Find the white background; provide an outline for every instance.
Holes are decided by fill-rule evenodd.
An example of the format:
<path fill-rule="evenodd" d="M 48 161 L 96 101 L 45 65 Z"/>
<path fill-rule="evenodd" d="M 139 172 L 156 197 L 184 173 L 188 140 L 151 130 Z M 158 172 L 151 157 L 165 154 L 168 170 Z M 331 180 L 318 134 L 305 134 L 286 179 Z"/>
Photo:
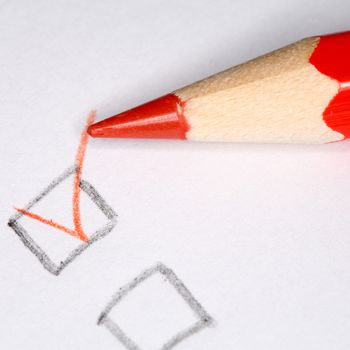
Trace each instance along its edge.
<path fill-rule="evenodd" d="M 46 272 L 6 224 L 15 205 L 22 206 L 73 162 L 75 150 L 88 111 L 96 107 L 100 119 L 307 36 L 350 30 L 350 6 L 347 0 L 282 1 L 196 0 L 22 1 L 0 1 L 0 184 L 1 195 L 0 218 L 0 349 L 125 349 L 110 333 L 96 325 L 97 317 L 115 291 L 144 269 L 160 261 L 171 267 L 215 320 L 215 325 L 178 345 L 179 350 L 251 349 L 272 350 L 348 350 L 350 346 L 350 145 L 348 141 L 321 146 L 207 144 L 167 141 L 115 140 L 90 140 L 83 177 L 92 183 L 119 214 L 119 223 L 112 233 L 87 251 L 57 277 Z M 163 326 L 159 323 L 147 337 L 161 334 Z M 125 315 L 130 325 L 135 313 Z"/>

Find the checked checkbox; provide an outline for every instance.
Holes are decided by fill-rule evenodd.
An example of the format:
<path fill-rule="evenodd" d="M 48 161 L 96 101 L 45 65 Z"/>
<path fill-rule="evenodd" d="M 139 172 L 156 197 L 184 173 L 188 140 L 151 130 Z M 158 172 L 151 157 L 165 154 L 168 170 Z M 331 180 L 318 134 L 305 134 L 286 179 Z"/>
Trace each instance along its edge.
<path fill-rule="evenodd" d="M 116 224 L 117 215 L 90 183 L 82 179 L 82 172 L 88 139 L 87 129 L 93 122 L 96 112 L 92 111 L 89 115 L 86 125 L 81 135 L 79 146 L 76 153 L 75 164 L 52 182 L 23 208 L 15 208 L 17 213 L 10 218 L 8 224 L 20 238 L 23 243 L 38 259 L 45 269 L 55 275 L 59 274 L 63 269 L 92 244 L 108 234 Z M 81 199 L 81 193 L 85 194 L 85 204 L 88 198 L 94 205 L 94 209 L 98 208 L 103 218 L 102 223 L 94 214 L 97 210 L 89 211 L 82 221 L 82 207 L 84 203 Z M 73 176 L 73 186 L 60 192 L 57 198 L 57 190 L 67 183 L 66 179 Z M 46 212 L 50 205 L 56 205 L 53 215 L 40 215 L 31 209 L 37 210 L 41 213 Z M 99 229 L 89 229 L 90 235 L 85 232 L 86 227 L 92 227 L 97 221 Z M 63 220 L 71 215 L 72 222 L 68 224 L 62 224 Z M 45 232 L 38 235 L 38 224 L 45 228 Z M 70 209 L 69 215 L 63 213 L 66 203 Z M 81 242 L 77 245 L 77 240 Z M 43 207 L 40 206 L 45 203 Z"/>
<path fill-rule="evenodd" d="M 93 222 L 101 225 L 90 234 L 87 234 L 87 241 L 81 240 L 73 235 L 66 234 L 66 232 L 59 232 L 56 226 L 45 226 L 41 223 L 24 214 L 38 206 L 43 199 L 47 200 L 50 198 L 50 194 L 58 190 L 65 182 L 68 179 L 75 174 L 76 170 L 75 165 L 67 170 L 46 188 L 27 205 L 25 210 L 18 211 L 9 221 L 9 225 L 19 237 L 24 244 L 38 259 L 45 269 L 57 276 L 66 266 L 77 258 L 80 254 L 97 241 L 106 236 L 113 229 L 116 224 L 117 215 L 90 183 L 81 178 L 79 186 L 84 195 L 84 206 L 88 211 L 88 215 L 90 218 L 89 227 Z M 60 199 L 61 191 L 56 194 L 52 200 Z"/>

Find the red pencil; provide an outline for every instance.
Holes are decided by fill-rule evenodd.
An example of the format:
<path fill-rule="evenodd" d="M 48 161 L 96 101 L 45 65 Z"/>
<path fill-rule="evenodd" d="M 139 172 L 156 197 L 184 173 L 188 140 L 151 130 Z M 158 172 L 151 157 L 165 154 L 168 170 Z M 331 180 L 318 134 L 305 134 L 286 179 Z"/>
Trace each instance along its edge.
<path fill-rule="evenodd" d="M 350 32 L 308 38 L 241 65 L 237 66 L 130 110 L 94 124 L 87 130 L 92 137 L 134 138 L 163 138 L 201 141 L 256 142 L 309 143 L 326 143 L 342 140 L 350 137 Z"/>

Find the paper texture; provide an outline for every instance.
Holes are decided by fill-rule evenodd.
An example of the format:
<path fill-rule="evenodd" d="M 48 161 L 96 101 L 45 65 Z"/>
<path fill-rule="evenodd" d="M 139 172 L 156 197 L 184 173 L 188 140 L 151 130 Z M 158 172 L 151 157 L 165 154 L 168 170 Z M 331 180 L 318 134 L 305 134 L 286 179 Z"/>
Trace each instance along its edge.
<path fill-rule="evenodd" d="M 155 350 L 176 348 L 180 350 L 242 349 L 297 350 L 348 350 L 350 345 L 350 254 L 350 195 L 350 143 L 346 142 L 317 146 L 203 144 L 186 142 L 141 140 L 88 140 L 80 181 L 80 210 L 82 227 L 88 238 L 108 226 L 106 233 L 88 246 L 81 239 L 24 215 L 16 221 L 22 228 L 6 225 L 16 212 L 15 207 L 25 209 L 26 205 L 62 174 L 68 175 L 29 210 L 74 231 L 75 227 L 72 206 L 77 148 L 89 113 L 96 108 L 98 120 L 156 97 L 228 67 L 307 36 L 350 29 L 348 1 L 295 1 L 289 4 L 278 1 L 110 1 L 0 1 L 0 163 L 1 198 L 0 273 L 0 349 L 38 349 L 65 350 L 126 349 Z M 52 263 L 33 253 L 38 245 Z M 101 316 L 112 303 L 107 322 L 101 322 Z M 65 262 L 78 247 L 84 247 L 75 258 Z M 23 228 L 30 238 L 26 246 L 23 240 Z M 127 291 L 119 301 L 120 288 Z"/>

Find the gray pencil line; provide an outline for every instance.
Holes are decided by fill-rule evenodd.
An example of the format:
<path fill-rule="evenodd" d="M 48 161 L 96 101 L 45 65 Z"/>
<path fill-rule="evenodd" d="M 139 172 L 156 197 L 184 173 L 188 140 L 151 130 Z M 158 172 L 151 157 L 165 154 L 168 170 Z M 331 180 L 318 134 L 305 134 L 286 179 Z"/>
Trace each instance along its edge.
<path fill-rule="evenodd" d="M 88 248 L 92 244 L 108 234 L 114 227 L 115 226 L 115 222 L 110 222 L 106 224 L 106 225 L 99 229 L 95 231 L 95 232 L 90 238 L 88 242 L 84 242 L 82 243 L 68 255 L 68 257 L 62 262 L 58 268 L 58 273 L 70 263 L 79 255 Z"/>
<path fill-rule="evenodd" d="M 56 266 L 51 260 L 48 256 L 38 244 L 34 242 L 34 241 L 29 235 L 25 229 L 16 221 L 12 221 L 8 223 L 8 224 L 20 238 L 22 242 L 39 260 L 45 268 L 46 269 L 52 273 L 57 275 L 56 270 Z"/>
<path fill-rule="evenodd" d="M 109 317 L 105 317 L 102 322 L 113 335 L 129 350 L 141 350 L 133 341 L 133 340 L 128 337 L 115 322 L 112 321 Z"/>
<path fill-rule="evenodd" d="M 191 293 L 187 288 L 171 269 L 167 267 L 160 263 L 158 266 L 159 271 L 166 276 L 168 280 L 174 287 L 182 297 L 188 304 L 194 312 L 204 320 L 209 323 L 211 322 L 211 318 L 205 311 L 201 304 L 195 299 Z"/>
<path fill-rule="evenodd" d="M 145 270 L 130 282 L 122 287 L 120 287 L 118 291 L 113 295 L 111 301 L 110 301 L 102 312 L 98 320 L 99 325 L 108 314 L 114 306 L 132 290 L 152 275 L 157 272 L 157 265 L 155 265 Z"/>
<path fill-rule="evenodd" d="M 38 202 L 50 192 L 59 184 L 62 182 L 77 170 L 76 164 L 68 168 L 60 175 L 56 178 L 36 196 L 31 200 L 30 200 L 28 204 L 23 207 L 24 210 L 27 211 L 29 210 Z M 10 216 L 9 222 L 17 220 L 25 214 L 18 212 L 16 212 L 11 218 Z"/>
<path fill-rule="evenodd" d="M 111 220 L 115 220 L 117 216 L 117 215 L 111 206 L 109 206 L 105 200 L 102 197 L 90 183 L 82 179 L 81 178 L 80 184 L 80 188 L 90 197 L 93 202 L 104 214 L 107 218 Z"/>
<path fill-rule="evenodd" d="M 192 325 L 180 331 L 162 345 L 160 350 L 169 350 L 186 338 L 198 332 L 205 327 L 209 326 L 214 321 L 194 297 L 172 270 L 161 263 L 158 263 L 153 266 L 143 271 L 129 283 L 121 287 L 112 297 L 110 301 L 101 313 L 97 323 L 100 325 L 106 325 L 107 329 L 129 350 L 141 350 L 108 315 L 114 306 L 118 303 L 130 292 L 145 281 L 149 277 L 158 272 L 162 274 L 165 278 L 175 289 L 180 295 L 188 306 L 191 308 L 195 315 L 199 320 Z"/>
<path fill-rule="evenodd" d="M 172 348 L 186 338 L 198 332 L 202 329 L 207 326 L 207 323 L 202 320 L 200 320 L 197 322 L 192 326 L 179 332 L 162 346 L 160 350 L 168 350 Z"/>
<path fill-rule="evenodd" d="M 90 235 L 88 242 L 83 242 L 77 247 L 58 265 L 55 264 L 38 244 L 34 242 L 34 241 L 18 221 L 24 214 L 20 213 L 17 213 L 10 218 L 8 224 L 20 238 L 24 245 L 36 256 L 43 266 L 46 269 L 53 274 L 57 275 L 69 264 L 92 244 L 108 234 L 112 230 L 116 223 L 117 214 L 113 210 L 91 184 L 84 180 L 80 180 L 80 186 L 81 190 L 86 193 L 91 200 L 102 212 L 107 217 L 108 221 L 102 228 L 97 229 L 94 233 Z M 65 170 L 62 174 L 55 179 L 41 192 L 36 196 L 26 205 L 24 210 L 28 210 L 52 191 L 57 186 L 68 177 L 76 172 L 78 166 L 74 165 Z"/>

